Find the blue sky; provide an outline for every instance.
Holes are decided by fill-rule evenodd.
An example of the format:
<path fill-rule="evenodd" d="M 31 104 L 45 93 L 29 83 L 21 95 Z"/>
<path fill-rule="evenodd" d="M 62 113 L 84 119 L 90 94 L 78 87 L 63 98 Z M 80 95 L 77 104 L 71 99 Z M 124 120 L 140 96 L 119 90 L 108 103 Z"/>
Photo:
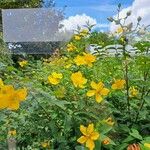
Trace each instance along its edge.
<path fill-rule="evenodd" d="M 100 24 L 107 24 L 109 23 L 107 19 L 107 18 L 116 14 L 117 5 L 120 3 L 122 4 L 122 8 L 127 8 L 125 7 L 131 6 L 134 0 L 54 0 L 56 4 L 56 7 L 64 8 L 62 7 L 67 6 L 65 9 L 65 18 L 67 18 L 71 16 L 86 14 L 86 15 L 91 17 L 95 19 L 96 19 L 97 23 Z M 105 29 L 101 29 L 103 30 L 107 30 L 107 27 L 101 27 Z M 46 0 L 44 1 L 48 1 L 50 0 Z"/>
<path fill-rule="evenodd" d="M 77 14 L 81 15 L 82 14 L 84 13 L 89 16 L 96 19 L 98 23 L 103 24 L 108 24 L 107 18 L 116 14 L 116 8 L 119 2 L 120 3 L 121 3 L 123 8 L 130 6 L 133 2 L 133 0 L 55 0 L 57 8 L 58 7 L 60 7 L 67 6 L 65 10 L 65 17 L 73 16 Z"/>

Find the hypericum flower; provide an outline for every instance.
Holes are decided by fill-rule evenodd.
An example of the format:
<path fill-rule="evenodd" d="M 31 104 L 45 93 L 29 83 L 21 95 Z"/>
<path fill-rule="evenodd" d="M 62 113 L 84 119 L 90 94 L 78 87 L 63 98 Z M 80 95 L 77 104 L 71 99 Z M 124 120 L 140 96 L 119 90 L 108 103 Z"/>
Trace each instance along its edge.
<path fill-rule="evenodd" d="M 49 142 L 42 142 L 41 145 L 44 149 L 45 148 L 49 147 Z"/>
<path fill-rule="evenodd" d="M 20 102 L 25 100 L 27 96 L 27 90 L 26 88 L 22 89 L 15 90 L 13 86 L 11 85 L 4 85 L 0 87 L 0 109 L 4 109 L 7 108 L 11 110 L 17 110 L 19 108 Z"/>
<path fill-rule="evenodd" d="M 144 146 L 148 148 L 150 148 L 150 143 L 144 143 Z"/>
<path fill-rule="evenodd" d="M 125 85 L 126 81 L 124 80 L 119 79 L 115 80 L 115 81 L 112 85 L 112 89 L 116 90 L 117 89 L 123 89 Z"/>
<path fill-rule="evenodd" d="M 83 85 L 87 83 L 87 79 L 83 77 L 82 73 L 79 71 L 78 72 L 72 73 L 71 78 L 72 81 L 75 87 L 84 88 L 85 86 Z"/>
<path fill-rule="evenodd" d="M 10 97 L 12 98 L 8 101 L 8 107 L 7 108 L 11 110 L 15 110 L 19 109 L 20 103 L 20 102 L 25 100 L 27 95 L 27 89 L 25 88 L 23 89 L 19 89 L 14 91 L 14 93 L 10 93 Z"/>
<path fill-rule="evenodd" d="M 93 55 L 88 53 L 84 53 L 84 58 L 86 65 L 89 65 L 87 66 L 92 67 L 92 63 L 96 61 L 96 57 Z"/>
<path fill-rule="evenodd" d="M 116 31 L 116 33 L 120 34 L 121 33 L 124 31 L 122 27 L 119 27 Z"/>
<path fill-rule="evenodd" d="M 74 62 L 77 64 L 75 65 L 81 66 L 79 65 L 84 65 L 86 63 L 84 57 L 85 56 L 82 56 L 78 55 L 74 60 Z"/>
<path fill-rule="evenodd" d="M 110 144 L 110 139 L 109 138 L 105 138 L 102 142 L 105 146 L 106 145 Z"/>
<path fill-rule="evenodd" d="M 82 125 L 80 125 L 80 130 L 83 135 L 84 136 L 82 136 L 77 140 L 80 144 L 84 144 L 85 143 L 87 148 L 89 148 L 89 150 L 93 150 L 95 148 L 95 144 L 94 141 L 98 139 L 100 135 L 99 134 L 98 132 L 94 131 L 94 124 L 92 123 L 93 124 L 89 124 L 88 127 L 86 127 Z"/>
<path fill-rule="evenodd" d="M 53 72 L 52 74 L 48 76 L 48 80 L 51 84 L 56 85 L 60 83 L 60 79 L 62 79 L 63 75 L 60 73 Z"/>
<path fill-rule="evenodd" d="M 76 40 L 80 40 L 81 38 L 81 36 L 77 35 L 75 35 L 74 38 Z"/>
<path fill-rule="evenodd" d="M 95 95 L 97 103 L 98 102 L 99 103 L 103 100 L 102 96 L 107 96 L 109 92 L 109 89 L 105 88 L 104 89 L 104 84 L 102 82 L 96 83 L 93 81 L 91 83 L 92 90 L 90 90 L 87 92 L 87 96 L 89 96 L 90 97 Z"/>
<path fill-rule="evenodd" d="M 8 135 L 11 136 L 16 136 L 16 130 L 10 130 L 9 132 L 8 130 Z"/>
<path fill-rule="evenodd" d="M 136 97 L 138 94 L 139 93 L 137 89 L 136 90 L 134 86 L 133 86 L 129 88 L 130 96 L 131 97 Z"/>
<path fill-rule="evenodd" d="M 66 65 L 65 64 L 64 68 L 68 68 L 67 69 L 71 67 L 73 65 L 70 63 Z"/>
<path fill-rule="evenodd" d="M 21 67 L 23 67 L 27 65 L 28 61 L 24 60 L 22 61 L 20 61 L 18 62 Z"/>
<path fill-rule="evenodd" d="M 0 88 L 0 109 L 4 109 L 8 107 L 9 100 L 10 102 L 12 98 L 12 96 L 10 96 L 14 94 L 14 90 L 13 86 L 9 85 L 4 85 L 4 86 Z"/>
<path fill-rule="evenodd" d="M 71 43 L 67 44 L 67 50 L 68 52 L 73 51 L 77 49 L 75 45 L 74 47 L 74 45 L 71 41 Z"/>
<path fill-rule="evenodd" d="M 111 126 L 115 125 L 114 124 L 114 122 L 112 118 L 110 117 L 107 119 L 102 121 L 105 123 Z"/>
<path fill-rule="evenodd" d="M 90 30 L 84 29 L 80 32 L 80 35 L 84 37 L 84 36 L 88 35 L 89 31 Z"/>
<path fill-rule="evenodd" d="M 74 60 L 76 64 L 76 65 L 80 66 L 78 65 L 86 65 L 90 67 L 92 67 L 93 64 L 92 63 L 96 61 L 96 57 L 94 55 L 87 53 L 83 53 L 83 56 L 78 55 Z"/>

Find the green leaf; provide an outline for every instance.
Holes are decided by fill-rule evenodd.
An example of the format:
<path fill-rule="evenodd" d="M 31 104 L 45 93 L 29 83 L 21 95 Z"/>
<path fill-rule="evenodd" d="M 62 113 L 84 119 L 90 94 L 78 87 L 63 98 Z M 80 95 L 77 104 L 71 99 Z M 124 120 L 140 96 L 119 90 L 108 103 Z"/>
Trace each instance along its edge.
<path fill-rule="evenodd" d="M 123 143 L 128 143 L 134 140 L 134 136 L 133 138 L 130 134 L 124 141 L 123 139 Z"/>
<path fill-rule="evenodd" d="M 89 150 L 85 147 L 81 146 L 77 146 L 76 145 L 75 150 Z"/>
<path fill-rule="evenodd" d="M 127 148 L 128 144 L 126 143 L 124 143 L 122 144 L 118 146 L 117 146 L 115 150 L 125 150 Z"/>
<path fill-rule="evenodd" d="M 136 129 L 131 129 L 131 132 L 129 134 L 135 138 L 140 140 L 144 139 L 142 137 Z"/>

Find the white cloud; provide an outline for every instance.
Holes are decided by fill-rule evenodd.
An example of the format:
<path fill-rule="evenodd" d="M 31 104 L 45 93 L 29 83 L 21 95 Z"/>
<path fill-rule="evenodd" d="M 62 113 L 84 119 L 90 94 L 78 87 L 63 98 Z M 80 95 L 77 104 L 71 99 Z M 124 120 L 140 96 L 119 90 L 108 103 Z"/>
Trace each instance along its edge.
<path fill-rule="evenodd" d="M 134 1 L 131 6 L 123 9 L 120 14 L 120 17 L 125 17 L 127 12 L 130 10 L 132 11 L 132 15 L 128 18 L 127 23 L 133 22 L 134 24 L 137 23 L 137 19 L 140 15 L 142 18 L 142 19 L 141 23 L 145 25 L 149 25 L 150 23 L 150 0 L 134 0 Z M 113 24 L 115 23 L 111 23 L 110 26 L 110 30 L 113 31 L 116 29 L 116 25 Z"/>
<path fill-rule="evenodd" d="M 78 26 L 82 28 L 86 28 L 84 27 L 87 23 L 88 21 L 90 25 L 94 25 L 98 23 L 97 22 L 96 19 L 92 18 L 92 17 L 85 15 L 87 14 L 78 15 L 78 14 L 74 16 L 70 16 L 68 19 L 64 19 L 60 24 L 64 25 L 64 27 L 60 30 L 65 30 L 69 31 L 76 30 Z"/>
<path fill-rule="evenodd" d="M 108 28 L 109 26 L 109 24 L 101 23 L 103 24 L 97 23 L 99 24 L 96 24 L 95 28 Z"/>

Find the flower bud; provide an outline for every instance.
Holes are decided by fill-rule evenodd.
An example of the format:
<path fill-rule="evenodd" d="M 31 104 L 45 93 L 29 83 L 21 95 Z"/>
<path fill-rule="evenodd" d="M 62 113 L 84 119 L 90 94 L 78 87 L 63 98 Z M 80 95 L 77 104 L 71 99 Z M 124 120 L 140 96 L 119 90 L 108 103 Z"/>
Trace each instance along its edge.
<path fill-rule="evenodd" d="M 142 18 L 139 16 L 137 19 L 138 22 L 140 22 Z"/>
<path fill-rule="evenodd" d="M 116 20 L 115 23 L 117 26 L 120 22 L 120 20 Z"/>
<path fill-rule="evenodd" d="M 131 23 L 127 25 L 127 29 L 130 30 L 132 29 L 133 25 L 133 23 Z"/>
<path fill-rule="evenodd" d="M 121 3 L 119 3 L 118 6 L 118 8 L 121 8 Z"/>
<path fill-rule="evenodd" d="M 126 15 L 129 16 L 131 15 L 131 11 L 128 11 Z"/>
<path fill-rule="evenodd" d="M 107 18 L 108 21 L 113 22 L 115 20 L 111 17 Z"/>

